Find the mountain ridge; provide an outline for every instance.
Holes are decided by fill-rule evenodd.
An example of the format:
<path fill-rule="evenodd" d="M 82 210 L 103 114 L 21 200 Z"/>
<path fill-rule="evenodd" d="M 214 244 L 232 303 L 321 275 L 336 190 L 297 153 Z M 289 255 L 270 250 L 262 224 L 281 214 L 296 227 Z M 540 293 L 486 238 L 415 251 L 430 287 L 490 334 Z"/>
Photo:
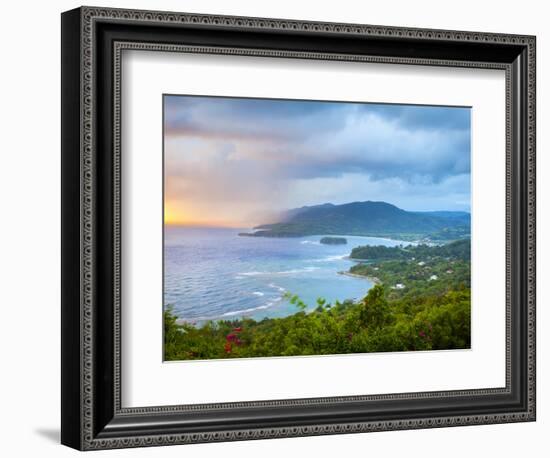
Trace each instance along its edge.
<path fill-rule="evenodd" d="M 407 237 L 402 239 L 434 238 L 429 234 L 438 234 L 438 238 L 448 240 L 463 238 L 470 235 L 470 214 L 466 212 L 440 211 L 422 212 L 412 212 L 404 210 L 390 203 L 379 201 L 365 201 L 340 204 L 325 203 L 320 205 L 306 206 L 286 211 L 279 222 L 259 225 L 254 228 L 254 232 L 239 234 L 244 236 L 267 237 L 297 237 L 313 235 L 353 235 L 394 237 L 398 235 Z"/>

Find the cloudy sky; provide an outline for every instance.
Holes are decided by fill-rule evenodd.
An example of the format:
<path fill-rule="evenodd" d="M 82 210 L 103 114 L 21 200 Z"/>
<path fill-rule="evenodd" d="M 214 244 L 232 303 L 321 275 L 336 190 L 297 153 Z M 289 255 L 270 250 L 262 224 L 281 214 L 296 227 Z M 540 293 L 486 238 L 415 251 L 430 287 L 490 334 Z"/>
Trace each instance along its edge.
<path fill-rule="evenodd" d="M 370 200 L 386 201 L 406 210 L 470 210 L 470 108 L 231 98 L 191 96 L 164 96 L 165 173 L 165 215 L 166 223 L 247 227 L 276 219 L 276 213 L 285 209 L 328 202 L 336 204 Z"/>

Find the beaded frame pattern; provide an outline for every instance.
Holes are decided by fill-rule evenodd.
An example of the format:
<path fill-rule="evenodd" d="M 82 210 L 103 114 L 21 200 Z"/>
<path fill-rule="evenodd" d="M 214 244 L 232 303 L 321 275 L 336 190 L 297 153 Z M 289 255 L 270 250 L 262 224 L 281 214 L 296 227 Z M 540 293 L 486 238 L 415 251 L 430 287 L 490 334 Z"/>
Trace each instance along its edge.
<path fill-rule="evenodd" d="M 87 7 L 81 8 L 81 146 L 81 249 L 82 253 L 81 280 L 81 441 L 82 449 L 99 449 L 285 437 L 423 428 L 527 421 L 535 418 L 535 135 L 535 38 L 530 36 L 361 25 L 258 18 L 219 16 Z M 112 20 L 145 23 L 203 24 L 210 26 L 276 30 L 296 30 L 306 32 L 325 32 L 355 35 L 447 40 L 457 42 L 483 42 L 527 46 L 528 116 L 527 149 L 528 275 L 527 289 L 528 303 L 528 359 L 527 364 L 528 406 L 526 412 L 483 415 L 349 423 L 340 423 L 310 426 L 261 428 L 205 433 L 165 434 L 127 438 L 97 439 L 93 437 L 93 363 L 92 332 L 93 306 L 92 287 L 94 280 L 92 273 L 94 183 L 93 168 L 93 112 L 94 24 L 95 20 Z M 114 167 L 115 194 L 114 203 L 114 238 L 115 276 L 113 296 L 115 305 L 115 405 L 117 414 L 154 414 L 209 409 L 245 407 L 308 405 L 380 399 L 406 399 L 510 392 L 510 238 L 511 220 L 509 198 L 511 140 L 510 135 L 510 112 L 511 90 L 509 65 L 422 59 L 358 56 L 301 52 L 203 47 L 123 42 L 115 44 Z M 149 407 L 145 408 L 122 408 L 120 404 L 120 135 L 120 75 L 121 55 L 122 49 L 279 57 L 291 57 L 307 59 L 340 60 L 402 64 L 452 66 L 501 69 L 506 71 L 506 106 L 507 110 L 506 147 L 507 172 L 506 209 L 506 273 L 507 280 L 506 303 L 506 387 L 492 389 L 379 395 L 252 402 Z"/>

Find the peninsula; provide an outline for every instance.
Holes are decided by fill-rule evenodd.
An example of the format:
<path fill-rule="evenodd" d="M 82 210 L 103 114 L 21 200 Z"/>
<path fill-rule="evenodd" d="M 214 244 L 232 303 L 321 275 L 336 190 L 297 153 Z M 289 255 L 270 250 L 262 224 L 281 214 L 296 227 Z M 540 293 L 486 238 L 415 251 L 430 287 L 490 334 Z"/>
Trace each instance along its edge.
<path fill-rule="evenodd" d="M 302 207 L 285 212 L 278 222 L 256 226 L 253 232 L 240 233 L 239 236 L 262 237 L 300 237 L 312 235 L 339 235 L 384 237 L 408 241 L 445 242 L 468 238 L 470 234 L 470 214 L 466 212 L 445 211 L 423 212 L 413 212 L 404 210 L 385 202 L 367 201 L 363 202 L 355 202 L 338 205 L 327 203 L 319 205 Z"/>

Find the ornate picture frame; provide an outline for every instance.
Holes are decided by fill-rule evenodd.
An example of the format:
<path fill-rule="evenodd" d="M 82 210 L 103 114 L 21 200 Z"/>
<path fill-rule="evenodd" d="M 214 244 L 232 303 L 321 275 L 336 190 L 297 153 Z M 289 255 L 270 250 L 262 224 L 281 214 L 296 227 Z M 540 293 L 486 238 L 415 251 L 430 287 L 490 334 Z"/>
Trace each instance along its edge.
<path fill-rule="evenodd" d="M 81 450 L 85 450 L 409 429 L 529 421 L 535 421 L 535 91 L 535 37 L 528 36 L 255 18 L 82 7 L 62 14 L 62 444 Z M 121 164 L 120 160 L 121 92 L 121 54 L 125 49 L 244 56 L 256 56 L 469 68 L 501 69 L 506 77 L 506 386 L 482 389 L 286 399 L 210 404 L 196 404 L 125 408 L 121 402 Z"/>

